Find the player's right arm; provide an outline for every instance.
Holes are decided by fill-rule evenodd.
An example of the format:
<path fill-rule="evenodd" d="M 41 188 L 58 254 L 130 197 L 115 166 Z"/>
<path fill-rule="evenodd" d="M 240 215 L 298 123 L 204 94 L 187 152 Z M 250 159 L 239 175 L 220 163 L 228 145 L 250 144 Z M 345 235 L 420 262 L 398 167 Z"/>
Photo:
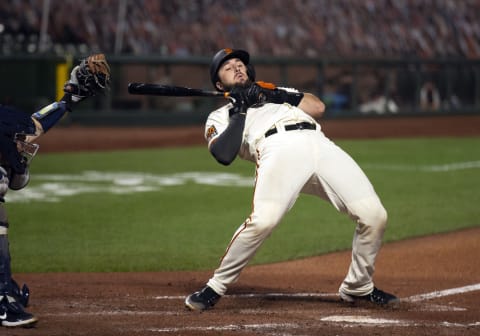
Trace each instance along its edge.
<path fill-rule="evenodd" d="M 218 110 L 214 113 L 220 114 L 222 111 L 225 116 L 225 120 L 219 120 L 220 118 L 214 121 L 214 118 L 210 118 L 207 123 L 205 136 L 208 142 L 208 148 L 213 157 L 220 163 L 224 165 L 228 165 L 232 163 L 236 157 L 240 148 L 242 141 L 246 115 L 239 113 L 234 114 L 228 117 L 228 111 L 225 107 L 223 110 Z"/>
<path fill-rule="evenodd" d="M 245 121 L 248 108 L 258 103 L 260 99 L 260 88 L 255 85 L 249 85 L 247 86 L 236 86 L 231 89 L 228 96 L 232 103 L 228 105 L 224 108 L 228 110 L 228 125 L 222 133 L 215 137 L 210 137 L 209 144 L 209 150 L 218 162 L 224 165 L 228 165 L 232 163 L 236 157 L 240 149 L 243 139 L 243 133 L 245 125 Z M 227 111 L 224 110 L 224 115 L 227 116 Z"/>

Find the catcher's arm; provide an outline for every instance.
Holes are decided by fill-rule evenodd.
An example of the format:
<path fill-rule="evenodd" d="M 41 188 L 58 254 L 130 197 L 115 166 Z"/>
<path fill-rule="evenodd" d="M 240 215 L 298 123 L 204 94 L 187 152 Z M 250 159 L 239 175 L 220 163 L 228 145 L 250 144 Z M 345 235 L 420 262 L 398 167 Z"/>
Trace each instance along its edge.
<path fill-rule="evenodd" d="M 59 101 L 44 107 L 32 115 L 37 130 L 35 134 L 28 137 L 27 141 L 31 142 L 54 126 L 63 116 L 66 112 L 72 110 L 73 105 L 88 97 L 93 96 L 99 93 L 102 93 L 109 88 L 110 78 L 110 67 L 106 59 L 104 54 L 94 54 L 82 60 L 79 65 L 75 66 L 71 72 L 70 79 L 64 84 L 64 97 Z"/>

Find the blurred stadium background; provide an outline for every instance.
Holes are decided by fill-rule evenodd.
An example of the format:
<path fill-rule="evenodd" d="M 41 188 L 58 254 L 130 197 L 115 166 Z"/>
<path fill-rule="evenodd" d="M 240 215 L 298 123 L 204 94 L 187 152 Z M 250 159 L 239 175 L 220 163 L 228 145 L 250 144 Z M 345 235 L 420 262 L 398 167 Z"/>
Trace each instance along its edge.
<path fill-rule="evenodd" d="M 127 84 L 134 81 L 170 84 L 211 89 L 208 68 L 212 55 L 219 49 L 226 47 L 243 48 L 251 53 L 259 79 L 293 87 L 319 95 L 327 104 L 326 118 L 421 115 L 480 114 L 480 0 L 302 0 L 239 0 L 234 2 L 219 0 L 14 0 L 0 2 L 0 103 L 17 105 L 30 113 L 57 98 L 74 62 L 90 53 L 102 52 L 107 55 L 113 69 L 112 86 L 107 96 L 86 101 L 64 120 L 63 124 L 100 125 L 168 125 L 201 124 L 210 110 L 222 101 L 208 98 L 168 98 L 132 96 L 127 93 Z"/>

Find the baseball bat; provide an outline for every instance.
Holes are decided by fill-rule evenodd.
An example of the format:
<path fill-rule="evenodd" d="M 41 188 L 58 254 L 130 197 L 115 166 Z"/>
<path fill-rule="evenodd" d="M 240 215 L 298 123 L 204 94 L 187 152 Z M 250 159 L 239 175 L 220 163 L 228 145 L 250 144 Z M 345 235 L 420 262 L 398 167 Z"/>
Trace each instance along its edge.
<path fill-rule="evenodd" d="M 129 94 L 144 95 L 173 96 L 174 97 L 196 96 L 213 97 L 228 97 L 228 93 L 198 89 L 186 87 L 175 86 L 169 85 L 165 85 L 146 83 L 128 83 L 128 90 Z"/>

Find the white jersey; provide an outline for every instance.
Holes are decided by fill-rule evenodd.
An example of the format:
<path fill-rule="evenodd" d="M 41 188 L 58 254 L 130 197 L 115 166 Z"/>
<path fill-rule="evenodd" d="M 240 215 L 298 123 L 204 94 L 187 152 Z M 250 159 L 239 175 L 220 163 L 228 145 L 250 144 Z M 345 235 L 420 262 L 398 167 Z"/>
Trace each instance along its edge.
<path fill-rule="evenodd" d="M 300 109 L 287 103 L 278 104 L 267 103 L 257 107 L 250 107 L 247 111 L 242 143 L 240 150 L 238 155 L 243 159 L 255 162 L 257 158 L 257 153 L 256 149 L 258 142 L 263 138 L 268 130 L 274 127 L 280 128 L 287 124 L 294 124 L 300 122 L 307 122 L 316 124 L 318 130 L 321 126 L 310 116 Z M 215 138 L 225 131 L 228 126 L 229 120 L 229 110 L 233 105 L 230 103 L 210 113 L 205 125 L 205 137 L 209 146 Z"/>

